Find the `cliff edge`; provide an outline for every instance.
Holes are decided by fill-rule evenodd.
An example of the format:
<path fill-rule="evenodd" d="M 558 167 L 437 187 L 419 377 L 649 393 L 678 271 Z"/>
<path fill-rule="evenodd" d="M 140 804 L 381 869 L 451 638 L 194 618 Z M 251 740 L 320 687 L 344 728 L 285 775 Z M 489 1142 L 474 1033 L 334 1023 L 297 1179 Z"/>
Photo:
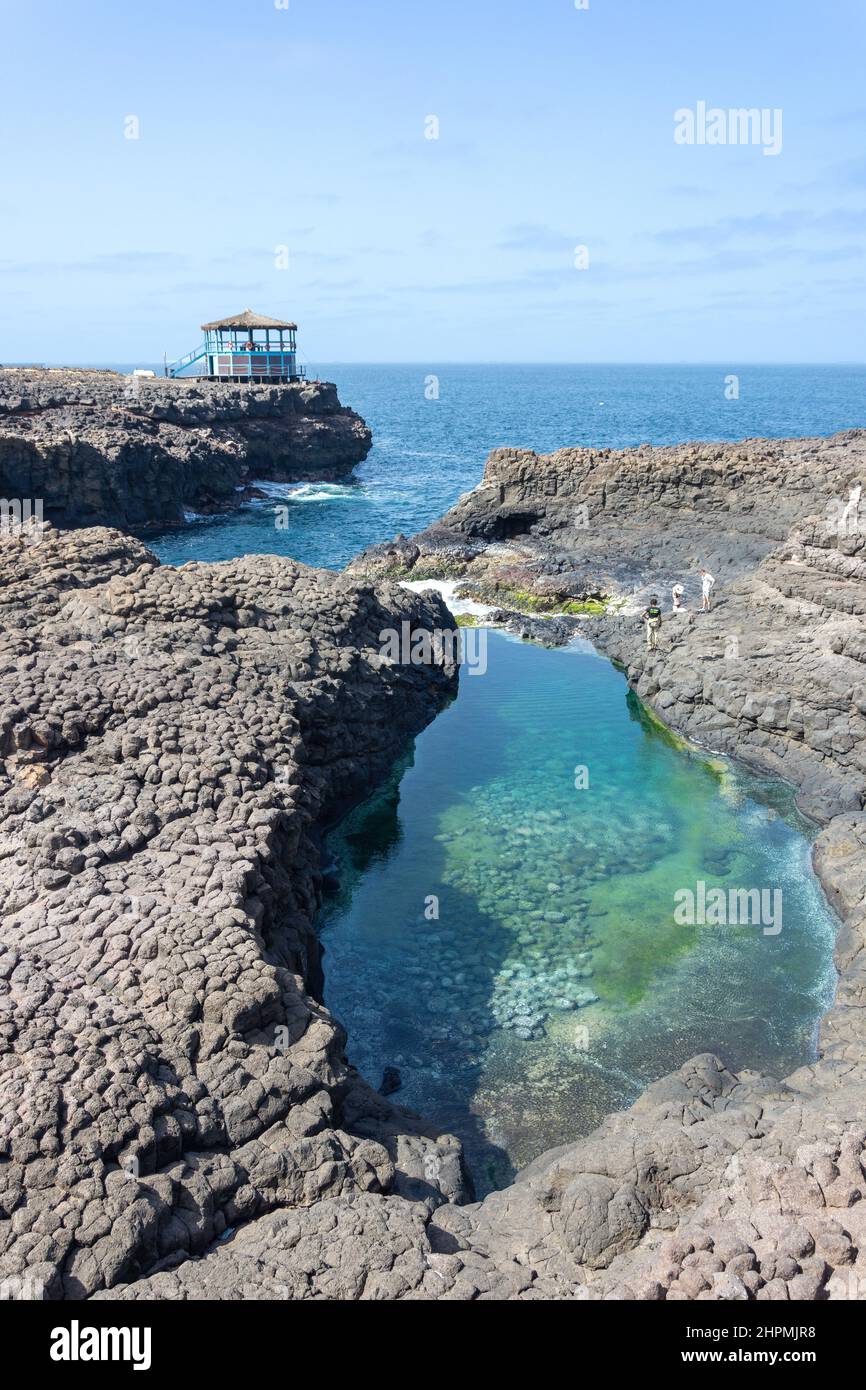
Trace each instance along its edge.
<path fill-rule="evenodd" d="M 41 499 L 44 518 L 59 527 L 109 525 L 129 529 L 182 524 L 187 510 L 203 513 L 234 508 L 251 480 L 287 481 L 344 478 L 368 454 L 373 437 L 361 417 L 340 403 L 334 384 L 310 382 L 252 386 L 185 379 L 127 377 L 111 371 L 79 369 L 7 369 L 0 369 L 0 495 L 9 499 Z"/>

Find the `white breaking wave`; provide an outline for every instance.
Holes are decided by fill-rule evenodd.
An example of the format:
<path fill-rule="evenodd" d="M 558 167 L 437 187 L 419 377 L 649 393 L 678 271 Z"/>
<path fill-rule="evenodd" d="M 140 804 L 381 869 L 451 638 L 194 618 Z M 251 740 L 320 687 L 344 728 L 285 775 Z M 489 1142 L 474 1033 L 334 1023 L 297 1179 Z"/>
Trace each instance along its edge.
<path fill-rule="evenodd" d="M 427 580 L 425 581 L 402 581 L 400 586 L 415 592 L 432 589 L 440 594 L 449 610 L 452 614 L 472 615 L 482 618 L 492 611 L 494 606 L 477 602 L 456 595 L 459 581 Z"/>
<path fill-rule="evenodd" d="M 367 500 L 368 495 L 365 490 L 356 486 L 338 483 L 316 482 L 307 482 L 299 484 L 277 483 L 266 481 L 252 480 L 249 485 L 264 493 L 268 499 L 298 503 Z"/>

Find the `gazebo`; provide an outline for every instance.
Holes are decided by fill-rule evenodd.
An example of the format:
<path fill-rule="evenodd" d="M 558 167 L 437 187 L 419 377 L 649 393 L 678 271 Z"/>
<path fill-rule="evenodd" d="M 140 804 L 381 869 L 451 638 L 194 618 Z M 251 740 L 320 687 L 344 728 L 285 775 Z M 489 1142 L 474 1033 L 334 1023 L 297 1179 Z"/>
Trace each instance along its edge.
<path fill-rule="evenodd" d="M 167 371 L 170 377 L 180 376 L 197 362 L 205 364 L 195 374 L 210 380 L 274 383 L 298 380 L 304 376 L 304 368 L 297 365 L 296 346 L 297 323 L 271 318 L 246 309 L 242 313 L 202 325 L 204 340 L 200 346 L 168 366 Z"/>

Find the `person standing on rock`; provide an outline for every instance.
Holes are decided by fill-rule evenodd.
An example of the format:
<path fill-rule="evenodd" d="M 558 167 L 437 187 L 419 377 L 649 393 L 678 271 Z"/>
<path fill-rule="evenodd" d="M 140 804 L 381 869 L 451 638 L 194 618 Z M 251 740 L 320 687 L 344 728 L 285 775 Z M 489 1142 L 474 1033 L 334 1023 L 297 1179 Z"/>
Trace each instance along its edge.
<path fill-rule="evenodd" d="M 682 598 L 684 591 L 684 586 L 678 582 L 672 588 L 672 609 L 675 613 L 681 611 L 682 605 Z"/>
<path fill-rule="evenodd" d="M 714 577 L 705 569 L 701 567 L 700 572 L 702 588 L 702 611 L 710 611 L 710 593 L 712 588 L 716 581 Z"/>
<path fill-rule="evenodd" d="M 647 650 L 657 650 L 657 637 L 662 615 L 657 596 L 653 595 L 642 616 L 645 622 L 646 632 L 646 642 Z"/>
<path fill-rule="evenodd" d="M 840 528 L 841 534 L 850 536 L 859 533 L 859 510 L 862 486 L 858 480 L 849 490 L 849 499 L 842 512 Z"/>

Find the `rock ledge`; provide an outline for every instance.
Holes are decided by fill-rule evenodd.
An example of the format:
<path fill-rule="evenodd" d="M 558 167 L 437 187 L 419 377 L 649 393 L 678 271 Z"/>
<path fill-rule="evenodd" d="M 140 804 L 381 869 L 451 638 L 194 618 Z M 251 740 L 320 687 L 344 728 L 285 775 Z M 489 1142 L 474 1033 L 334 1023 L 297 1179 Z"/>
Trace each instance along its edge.
<path fill-rule="evenodd" d="M 306 381 L 275 386 L 250 386 L 177 379 L 125 377 L 115 372 L 80 369 L 0 369 L 0 494 L 8 498 L 42 499 L 44 519 L 61 526 L 113 525 L 126 529 L 184 524 L 186 511 L 205 513 L 235 508 L 253 480 L 291 481 L 344 478 L 370 451 L 372 434 L 358 414 L 340 404 L 334 384 Z"/>

